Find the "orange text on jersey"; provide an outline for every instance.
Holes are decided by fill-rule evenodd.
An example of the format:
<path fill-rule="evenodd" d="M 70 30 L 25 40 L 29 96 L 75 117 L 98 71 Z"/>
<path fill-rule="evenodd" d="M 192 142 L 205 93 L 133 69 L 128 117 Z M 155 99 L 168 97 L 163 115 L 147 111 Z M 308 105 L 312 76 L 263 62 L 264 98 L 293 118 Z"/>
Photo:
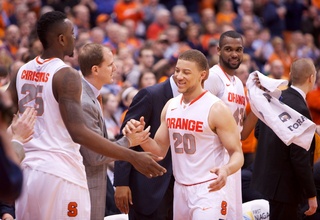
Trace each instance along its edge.
<path fill-rule="evenodd" d="M 199 132 L 203 132 L 203 123 L 202 121 L 198 121 L 181 118 L 167 118 L 167 120 L 168 128 L 175 129 L 187 130 L 192 131 Z"/>
<path fill-rule="evenodd" d="M 42 72 L 38 72 L 30 70 L 23 70 L 22 74 L 21 75 L 21 79 L 22 79 L 38 82 L 47 82 L 50 75 L 49 73 Z"/>
<path fill-rule="evenodd" d="M 228 94 L 228 101 L 231 102 L 232 102 L 245 106 L 245 96 L 240 95 L 230 92 Z"/>

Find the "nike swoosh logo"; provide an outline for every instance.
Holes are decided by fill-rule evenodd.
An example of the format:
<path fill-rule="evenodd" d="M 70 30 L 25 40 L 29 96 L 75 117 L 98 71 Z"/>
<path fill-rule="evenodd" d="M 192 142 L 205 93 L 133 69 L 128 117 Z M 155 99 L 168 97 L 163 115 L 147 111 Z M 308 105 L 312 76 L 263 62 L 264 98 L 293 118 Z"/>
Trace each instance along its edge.
<path fill-rule="evenodd" d="M 202 208 L 203 211 L 213 208 L 211 207 L 206 207 Z"/>
<path fill-rule="evenodd" d="M 172 111 L 177 109 L 178 108 L 174 108 L 172 109 L 170 110 Z"/>

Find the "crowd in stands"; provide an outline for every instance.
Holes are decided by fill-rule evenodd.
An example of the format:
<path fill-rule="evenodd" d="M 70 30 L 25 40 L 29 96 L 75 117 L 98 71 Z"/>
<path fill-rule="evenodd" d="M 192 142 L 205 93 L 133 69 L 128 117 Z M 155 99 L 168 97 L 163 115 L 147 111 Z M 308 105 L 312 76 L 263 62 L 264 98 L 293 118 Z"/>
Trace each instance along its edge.
<path fill-rule="evenodd" d="M 109 136 L 115 139 L 119 134 L 124 111 L 128 108 L 132 99 L 131 92 L 135 94 L 141 89 L 164 81 L 173 73 L 177 58 L 180 53 L 189 49 L 197 49 L 205 54 L 209 62 L 210 67 L 218 63 L 218 57 L 217 50 L 220 34 L 228 30 L 235 30 L 244 36 L 244 59 L 237 72 L 238 77 L 242 74 L 244 86 L 250 72 L 257 70 L 275 79 L 288 79 L 291 63 L 298 58 L 312 58 L 318 71 L 320 67 L 320 3 L 316 0 L 164 0 L 9 0 L 0 0 L 0 85 L 4 90 L 10 81 L 10 76 L 16 72 L 20 66 L 42 53 L 42 46 L 36 34 L 35 25 L 39 17 L 46 12 L 55 10 L 64 12 L 75 25 L 74 30 L 76 41 L 74 56 L 65 58 L 65 62 L 79 71 L 77 52 L 87 42 L 103 44 L 109 47 L 115 55 L 115 64 L 117 68 L 113 84 L 104 86 L 102 90 L 103 96 L 103 111 Z M 245 156 L 245 167 L 248 167 L 253 160 L 256 142 L 253 132 L 243 145 Z M 315 89 L 314 95 L 307 97 L 313 118 L 319 119 L 320 112 L 319 79 Z"/>

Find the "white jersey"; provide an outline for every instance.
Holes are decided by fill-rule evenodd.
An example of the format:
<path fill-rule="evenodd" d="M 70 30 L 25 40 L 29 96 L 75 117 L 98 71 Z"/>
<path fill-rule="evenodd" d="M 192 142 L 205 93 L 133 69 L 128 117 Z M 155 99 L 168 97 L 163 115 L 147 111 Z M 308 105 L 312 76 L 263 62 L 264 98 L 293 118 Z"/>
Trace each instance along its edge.
<path fill-rule="evenodd" d="M 209 75 L 208 79 L 204 82 L 204 88 L 219 98 L 228 106 L 232 113 L 235 119 L 238 126 L 240 133 L 243 127 L 243 122 L 245 111 L 246 101 L 244 89 L 243 85 L 241 81 L 237 76 L 233 76 L 232 78 L 223 71 L 219 65 L 216 65 L 209 69 Z"/>
<path fill-rule="evenodd" d="M 236 122 L 240 133 L 243 128 L 243 123 L 245 112 L 246 99 L 243 85 L 240 79 L 236 76 L 229 76 L 223 71 L 219 65 L 216 65 L 209 69 L 209 75 L 208 79 L 204 82 L 204 88 L 212 93 L 222 100 L 228 107 L 231 111 Z M 242 202 L 241 179 L 241 170 L 238 170 L 237 172 L 229 176 L 227 182 L 226 187 L 229 193 L 227 194 L 229 203 L 228 215 L 228 219 L 242 219 Z M 225 160 L 226 164 L 229 160 L 229 156 L 230 155 L 226 154 Z"/>
<path fill-rule="evenodd" d="M 80 145 L 73 142 L 65 126 L 61 116 L 58 103 L 53 95 L 52 82 L 54 76 L 57 71 L 68 66 L 61 60 L 57 58 L 43 60 L 39 57 L 37 57 L 21 67 L 17 75 L 17 81 L 16 85 L 17 89 L 19 105 L 19 112 L 23 113 L 26 107 L 30 106 L 35 107 L 38 113 L 34 131 L 33 139 L 24 145 L 26 156 L 22 163 L 22 167 L 28 166 L 33 169 L 55 175 L 87 189 L 87 184 L 85 170 L 82 161 L 82 157 L 79 151 Z"/>
<path fill-rule="evenodd" d="M 209 92 L 205 91 L 203 94 L 186 106 L 182 103 L 182 94 L 172 99 L 168 107 L 166 115 L 166 120 L 169 132 L 171 149 L 172 154 L 173 172 L 175 179 L 179 184 L 186 185 L 191 185 L 208 181 L 216 178 L 216 174 L 210 173 L 210 169 L 224 165 L 225 150 L 217 135 L 213 132 L 209 126 L 208 121 L 209 112 L 212 105 L 220 100 Z"/>

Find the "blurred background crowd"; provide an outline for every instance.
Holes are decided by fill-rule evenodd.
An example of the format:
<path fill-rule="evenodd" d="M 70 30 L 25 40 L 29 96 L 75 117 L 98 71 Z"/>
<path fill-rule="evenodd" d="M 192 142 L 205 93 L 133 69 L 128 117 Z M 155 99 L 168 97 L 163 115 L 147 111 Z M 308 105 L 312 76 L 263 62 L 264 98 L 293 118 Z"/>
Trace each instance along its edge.
<path fill-rule="evenodd" d="M 52 10 L 58 10 L 66 13 L 75 25 L 76 44 L 73 58 L 66 58 L 66 62 L 76 69 L 80 69 L 77 60 L 77 50 L 88 41 L 103 44 L 111 48 L 115 56 L 115 61 L 117 68 L 114 83 L 103 88 L 103 94 L 104 112 L 110 135 L 117 136 L 124 112 L 128 106 L 133 95 L 137 90 L 163 81 L 172 74 L 177 56 L 180 52 L 190 48 L 198 49 L 206 55 L 211 67 L 218 62 L 217 47 L 220 34 L 225 31 L 233 29 L 242 34 L 245 40 L 244 59 L 242 67 L 237 70 L 243 77 L 244 83 L 250 71 L 257 70 L 274 78 L 287 78 L 291 62 L 297 58 L 308 57 L 313 59 L 318 70 L 319 67 L 320 47 L 320 6 L 319 1 L 313 0 L 205 0 L 198 1 L 188 0 L 44 0 L 0 0 L 0 84 L 4 89 L 10 80 L 10 74 L 16 72 L 20 66 L 41 53 L 42 47 L 36 35 L 35 24 L 40 15 Z M 129 92 L 123 93 L 128 87 L 134 87 Z"/>

